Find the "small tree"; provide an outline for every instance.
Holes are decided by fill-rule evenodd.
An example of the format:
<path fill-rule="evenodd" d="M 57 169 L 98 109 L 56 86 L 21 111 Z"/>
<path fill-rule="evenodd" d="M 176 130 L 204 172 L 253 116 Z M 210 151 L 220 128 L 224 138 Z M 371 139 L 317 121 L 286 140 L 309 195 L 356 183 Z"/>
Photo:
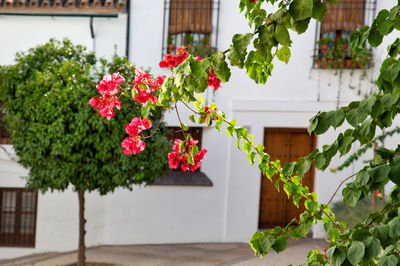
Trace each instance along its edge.
<path fill-rule="evenodd" d="M 140 115 L 141 109 L 139 104 L 133 101 L 124 102 L 116 116 L 110 121 L 101 118 L 87 103 L 96 91 L 96 82 L 101 79 L 100 73 L 106 71 L 123 73 L 132 78 L 135 67 L 125 59 L 115 56 L 111 62 L 102 59 L 98 70 L 95 66 L 97 61 L 94 54 L 86 51 L 82 46 L 74 46 L 68 39 L 62 42 L 51 40 L 50 42 L 32 49 L 26 54 L 17 54 L 16 64 L 0 68 L 0 88 L 5 120 L 20 164 L 29 170 L 27 181 L 28 187 L 44 192 L 48 190 L 64 190 L 71 186 L 77 192 L 79 200 L 79 240 L 78 265 L 85 265 L 85 246 L 84 191 L 98 191 L 102 196 L 118 187 L 131 188 L 133 184 L 150 184 L 167 169 L 167 150 L 168 142 L 164 135 L 164 126 L 160 123 L 161 132 L 154 133 L 149 129 L 146 150 L 134 157 L 124 156 L 120 141 L 126 135 L 123 125 L 129 123 L 131 118 Z M 156 108 L 148 116 L 154 121 L 161 121 L 162 109 Z M 127 80 L 122 86 L 131 82 Z"/>

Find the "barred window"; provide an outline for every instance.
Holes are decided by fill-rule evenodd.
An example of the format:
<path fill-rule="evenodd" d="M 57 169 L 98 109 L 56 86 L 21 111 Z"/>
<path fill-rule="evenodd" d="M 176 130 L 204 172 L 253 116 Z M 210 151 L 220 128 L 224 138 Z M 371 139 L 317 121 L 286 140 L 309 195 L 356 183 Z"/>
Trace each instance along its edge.
<path fill-rule="evenodd" d="M 316 43 L 314 51 L 314 58 L 318 59 L 325 55 L 326 57 L 326 49 L 338 48 L 339 52 L 343 53 L 343 58 L 349 58 L 351 57 L 350 53 L 349 36 L 353 31 L 360 28 L 365 25 L 370 25 L 373 19 L 376 9 L 376 0 L 342 0 L 337 4 L 333 4 L 326 2 L 327 9 L 324 17 L 321 23 L 317 23 L 316 39 Z M 320 67 L 318 60 L 315 60 Z"/>
<path fill-rule="evenodd" d="M 182 186 L 212 186 L 213 184 L 211 180 L 202 172 L 200 168 L 193 172 L 189 171 L 185 172 L 181 171 L 179 167 L 178 169 L 170 171 L 160 178 L 155 181 L 152 185 L 159 185 Z M 188 131 L 192 138 L 199 141 L 197 145 L 200 151 L 202 148 L 202 143 L 203 127 L 190 127 Z M 172 143 L 176 139 L 183 139 L 182 129 L 179 127 L 169 127 L 169 131 L 167 137 Z M 172 144 L 171 149 L 172 151 Z"/>
<path fill-rule="evenodd" d="M 36 222 L 37 210 L 37 193 L 31 190 L 28 190 L 24 188 L 0 188 L 0 246 L 29 247 L 34 247 L 35 245 Z"/>
<path fill-rule="evenodd" d="M 195 46 L 200 46 L 207 49 L 217 46 L 218 21 L 219 5 L 219 0 L 166 0 L 164 3 L 164 23 L 162 56 L 167 53 L 172 53 L 177 47 L 184 46 L 190 49 Z"/>

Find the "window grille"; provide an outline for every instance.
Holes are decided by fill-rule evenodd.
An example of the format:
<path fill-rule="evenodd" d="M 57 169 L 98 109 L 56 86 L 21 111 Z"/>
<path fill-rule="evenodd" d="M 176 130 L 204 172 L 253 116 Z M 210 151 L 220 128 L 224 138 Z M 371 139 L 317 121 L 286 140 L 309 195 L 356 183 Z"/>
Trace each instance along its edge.
<path fill-rule="evenodd" d="M 316 30 L 314 53 L 314 59 L 317 59 L 324 51 L 319 43 L 323 42 L 323 40 L 332 40 L 329 43 L 329 48 L 333 48 L 339 41 L 340 45 L 343 45 L 343 50 L 350 49 L 349 38 L 351 32 L 365 25 L 371 25 L 376 11 L 376 0 L 341 0 L 337 5 L 326 2 L 327 10 L 321 23 L 317 23 Z M 316 64 L 316 60 L 314 60 L 314 68 Z"/>
<path fill-rule="evenodd" d="M 35 246 L 36 221 L 37 211 L 37 193 L 31 190 L 27 190 L 24 188 L 0 188 L 0 246 L 31 247 Z"/>
<path fill-rule="evenodd" d="M 220 5 L 219 0 L 165 0 L 164 3 L 163 41 L 162 50 L 162 57 L 167 53 L 173 53 L 175 49 L 181 46 L 184 46 L 189 49 L 195 46 L 200 46 L 208 49 L 211 47 L 217 47 L 217 41 L 219 13 L 219 9 Z"/>
<path fill-rule="evenodd" d="M 212 181 L 202 172 L 200 168 L 193 172 L 189 170 L 186 172 L 181 171 L 180 166 L 178 169 L 169 171 L 164 175 L 158 179 L 156 179 L 153 185 L 172 186 L 205 186 L 209 187 L 213 186 Z M 197 145 L 201 151 L 202 147 L 202 139 L 203 127 L 190 127 L 186 134 L 189 133 L 192 138 L 199 141 Z M 173 143 L 175 139 L 184 139 L 181 127 L 168 127 L 169 130 L 167 134 L 167 138 Z M 171 148 L 172 151 L 172 145 Z"/>

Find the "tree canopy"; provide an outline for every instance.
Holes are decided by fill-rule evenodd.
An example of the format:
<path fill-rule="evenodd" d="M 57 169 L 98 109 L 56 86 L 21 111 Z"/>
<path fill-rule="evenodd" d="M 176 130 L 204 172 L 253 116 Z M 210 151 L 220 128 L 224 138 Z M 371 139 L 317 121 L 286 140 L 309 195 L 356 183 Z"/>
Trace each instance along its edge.
<path fill-rule="evenodd" d="M 134 184 L 150 184 L 167 169 L 167 152 L 168 142 L 164 134 L 164 124 L 160 125 L 161 131 L 148 138 L 146 150 L 135 157 L 124 156 L 120 141 L 125 135 L 124 125 L 129 123 L 133 117 L 140 115 L 140 105 L 133 101 L 125 101 L 114 120 L 108 121 L 96 115 L 96 111 L 87 104 L 96 91 L 96 85 L 105 71 L 120 72 L 129 77 L 133 77 L 135 67 L 125 59 L 116 56 L 110 61 L 96 59 L 95 54 L 78 45 L 74 45 L 68 40 L 58 41 L 52 40 L 27 51 L 17 55 L 15 64 L 1 67 L 0 74 L 0 97 L 5 114 L 4 118 L 11 136 L 11 140 L 21 165 L 29 169 L 28 186 L 43 191 L 50 189 L 65 190 L 71 184 L 76 190 L 99 191 L 102 195 L 119 187 L 129 188 Z M 162 108 L 157 108 L 149 114 L 153 121 L 161 120 Z M 128 86 L 133 79 L 128 79 L 121 86 Z"/>

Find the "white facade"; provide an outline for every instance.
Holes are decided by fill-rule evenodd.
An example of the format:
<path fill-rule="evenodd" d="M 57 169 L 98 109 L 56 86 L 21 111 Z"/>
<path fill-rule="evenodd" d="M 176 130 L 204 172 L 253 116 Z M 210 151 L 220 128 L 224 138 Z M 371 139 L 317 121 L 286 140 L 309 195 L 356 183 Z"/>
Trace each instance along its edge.
<path fill-rule="evenodd" d="M 102 197 L 95 192 L 87 196 L 86 216 L 88 221 L 86 240 L 87 245 L 117 244 L 208 242 L 246 242 L 257 229 L 260 197 L 260 171 L 256 165 L 251 167 L 245 154 L 237 149 L 232 139 L 210 127 L 203 130 L 203 147 L 209 151 L 201 170 L 214 182 L 212 187 L 151 186 L 147 187 L 134 187 L 133 191 L 118 189 L 113 193 Z M 228 118 L 236 118 L 239 125 L 247 126 L 258 144 L 263 143 L 264 127 L 307 128 L 309 119 L 319 110 L 331 110 L 336 108 L 338 79 L 331 70 L 312 69 L 312 56 L 314 47 L 316 26 L 313 21 L 304 35 L 291 34 L 293 41 L 292 56 L 288 65 L 276 60 L 272 78 L 264 85 L 257 85 L 247 77 L 244 70 L 233 69 L 231 80 L 214 94 L 207 95 L 208 101 L 214 100 L 219 109 L 225 111 Z M 126 42 L 126 15 L 122 14 L 117 18 L 94 18 L 95 40 L 91 38 L 88 18 L 0 16 L 0 64 L 12 64 L 16 52 L 26 50 L 53 37 L 60 39 L 67 36 L 76 44 L 82 44 L 95 51 L 100 56 L 110 56 L 116 44 L 118 54 L 124 54 Z M 0 248 L 0 259 L 47 251 L 64 251 L 76 249 L 78 241 L 78 203 L 76 194 L 70 191 L 39 194 L 37 219 L 36 242 L 35 248 Z M 164 0 L 155 0 L 149 5 L 148 1 L 131 0 L 130 60 L 138 66 L 151 67 L 153 74 L 167 73 L 158 67 L 162 44 Z M 238 12 L 238 1 L 221 0 L 218 39 L 219 51 L 228 48 L 233 34 L 248 32 L 248 27 L 243 15 Z M 327 202 L 341 180 L 354 173 L 358 166 L 354 165 L 339 174 L 316 171 L 314 189 L 319 196 L 320 202 Z M 27 171 L 14 162 L 4 151 L 0 149 L 0 187 L 24 187 L 23 177 L 27 175 Z M 354 91 L 349 89 L 347 85 L 350 81 L 357 84 L 358 72 L 352 77 L 344 69 L 341 105 L 359 98 Z M 316 140 L 318 148 L 334 139 L 337 133 L 331 130 Z M 376 65 L 383 61 L 387 45 L 383 45 L 374 52 Z M 396 4 L 395 0 L 377 1 L 378 9 L 389 8 Z M 177 127 L 178 123 L 173 113 L 168 113 L 166 118 L 169 125 Z M 324 237 L 322 229 L 318 224 L 313 230 L 315 237 Z M 370 90 L 371 84 L 363 81 L 361 89 L 365 92 Z M 340 164 L 343 159 L 334 159 L 332 166 Z M 10 144 L 2 146 L 12 153 Z M 383 41 L 389 45 L 390 37 Z"/>

